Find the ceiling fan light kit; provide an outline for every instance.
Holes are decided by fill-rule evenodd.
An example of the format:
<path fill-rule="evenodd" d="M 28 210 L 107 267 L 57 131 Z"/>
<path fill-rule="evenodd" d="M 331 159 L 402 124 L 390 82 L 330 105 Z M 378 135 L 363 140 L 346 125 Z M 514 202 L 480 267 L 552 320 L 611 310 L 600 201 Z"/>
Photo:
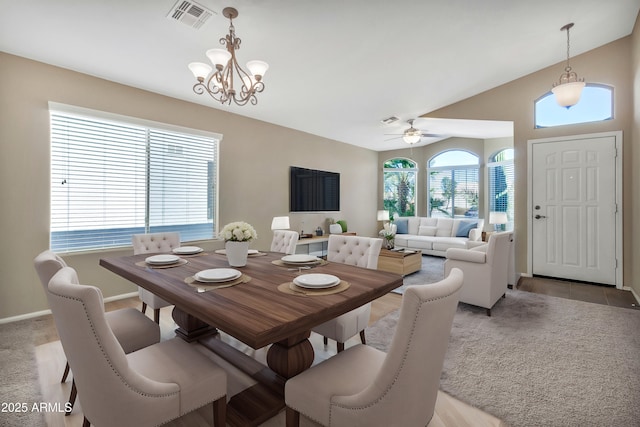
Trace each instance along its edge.
<path fill-rule="evenodd" d="M 226 50 L 217 48 L 207 50 L 206 55 L 213 65 L 197 62 L 192 62 L 188 66 L 196 78 L 197 82 L 193 87 L 194 92 L 199 95 L 207 93 L 214 99 L 224 104 L 234 103 L 241 106 L 250 103 L 255 106 L 257 102 L 256 94 L 264 91 L 264 84 L 262 80 L 269 66 L 266 62 L 257 60 L 249 61 L 246 65 L 249 72 L 245 71 L 237 62 L 236 51 L 240 49 L 241 39 L 236 36 L 232 20 L 238 16 L 238 11 L 234 8 L 228 7 L 223 10 L 223 15 L 230 20 L 229 34 L 219 40 Z"/>
<path fill-rule="evenodd" d="M 570 52 L 570 38 L 569 34 L 570 30 L 574 25 L 574 23 L 568 23 L 560 29 L 567 32 L 567 59 L 564 72 L 560 77 L 559 82 L 553 84 L 552 93 L 555 95 L 556 101 L 560 106 L 568 108 L 578 103 L 583 89 L 585 85 L 584 78 L 578 78 L 577 73 L 573 71 L 569 64 Z"/>

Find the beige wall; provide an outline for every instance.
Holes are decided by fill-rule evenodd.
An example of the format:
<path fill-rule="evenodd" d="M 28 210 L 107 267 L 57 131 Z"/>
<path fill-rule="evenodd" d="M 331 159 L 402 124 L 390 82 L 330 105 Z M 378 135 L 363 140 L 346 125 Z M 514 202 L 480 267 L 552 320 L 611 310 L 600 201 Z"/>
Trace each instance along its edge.
<path fill-rule="evenodd" d="M 516 271 L 525 273 L 528 250 L 527 233 L 527 141 L 534 139 L 623 130 L 623 174 L 624 286 L 632 286 L 640 295 L 640 280 L 637 263 L 640 254 L 638 243 L 640 239 L 640 227 L 634 225 L 633 217 L 639 212 L 637 199 L 640 188 L 637 175 L 632 175 L 632 164 L 638 164 L 637 146 L 640 141 L 637 115 L 634 123 L 632 70 L 636 87 L 640 82 L 638 66 L 638 30 L 633 37 L 626 37 L 571 59 L 573 69 L 589 82 L 606 84 L 614 86 L 614 119 L 604 122 L 565 126 L 543 129 L 533 129 L 533 102 L 551 88 L 551 84 L 557 80 L 563 68 L 562 64 L 557 64 L 460 102 L 430 113 L 427 117 L 512 121 L 514 125 L 515 172 Z M 635 53 L 635 62 L 632 67 L 631 52 Z M 638 102 L 637 87 L 635 100 Z"/>
<path fill-rule="evenodd" d="M 633 94 L 633 121 L 630 142 L 631 148 L 630 153 L 631 155 L 630 164 L 633 165 L 630 172 L 631 178 L 627 180 L 627 184 L 630 188 L 631 198 L 625 200 L 626 207 L 625 211 L 630 217 L 630 236 L 631 254 L 630 277 L 625 277 L 625 283 L 633 288 L 637 296 L 640 295 L 640 253 L 640 223 L 638 219 L 640 211 L 640 15 L 636 21 L 631 40 L 631 66 L 632 80 L 630 85 L 629 92 Z"/>
<path fill-rule="evenodd" d="M 341 172 L 341 212 L 309 215 L 291 214 L 292 228 L 298 230 L 304 220 L 304 231 L 311 231 L 319 225 L 325 226 L 326 216 L 347 220 L 350 229 L 364 235 L 375 235 L 377 225 L 375 215 L 377 207 L 376 180 L 378 173 L 376 152 L 341 143 L 259 121 L 152 93 L 7 54 L 0 53 L 0 196 L 2 203 L 0 218 L 2 242 L 0 246 L 0 320 L 46 309 L 47 304 L 32 264 L 32 259 L 49 245 L 49 127 L 48 102 L 52 101 L 129 116 L 220 133 L 224 135 L 220 150 L 220 224 L 236 220 L 246 220 L 256 227 L 259 237 L 252 247 L 269 250 L 271 238 L 271 217 L 288 214 L 288 171 L 290 165 Z M 107 297 L 135 291 L 135 286 L 98 266 L 99 259 L 105 253 L 95 252 L 65 256 L 68 263 L 77 269 L 82 282 L 99 285 Z M 220 242 L 201 242 L 206 249 L 221 246 Z M 130 248 L 123 251 L 111 251 L 110 255 L 130 253 Z"/>

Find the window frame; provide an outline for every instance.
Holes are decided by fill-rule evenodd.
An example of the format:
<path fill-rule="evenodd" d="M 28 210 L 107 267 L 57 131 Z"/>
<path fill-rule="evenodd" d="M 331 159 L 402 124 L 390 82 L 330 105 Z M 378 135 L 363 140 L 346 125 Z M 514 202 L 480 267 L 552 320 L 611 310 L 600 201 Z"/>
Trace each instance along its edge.
<path fill-rule="evenodd" d="M 533 121 L 534 129 L 541 129 L 557 127 L 559 126 L 576 125 L 606 121 L 614 119 L 615 115 L 614 105 L 615 107 L 614 98 L 615 94 L 614 87 L 610 85 L 597 83 L 586 83 L 584 89 L 591 88 L 599 88 L 608 90 L 610 94 L 610 116 L 603 119 L 570 122 L 548 125 L 538 125 L 538 106 L 539 102 L 549 97 L 553 97 L 555 95 L 550 91 L 546 92 L 536 99 L 534 100 L 533 107 Z M 558 106 L 561 110 L 563 107 Z"/>
<path fill-rule="evenodd" d="M 511 191 L 506 193 L 510 195 L 506 211 L 508 220 L 507 224 L 504 226 L 506 231 L 510 231 L 514 230 L 515 209 L 515 165 L 514 160 L 515 150 L 512 148 L 501 148 L 488 157 L 486 166 L 487 170 L 487 208 L 489 212 L 494 211 L 493 207 L 495 206 L 492 202 L 492 196 L 494 193 L 491 187 L 492 186 L 491 169 L 497 167 L 504 166 L 511 167 L 513 176 L 511 177 L 513 181 Z M 508 150 L 511 150 L 512 157 L 509 159 L 497 161 L 496 157 Z M 507 187 L 508 185 L 508 178 L 507 180 Z"/>
<path fill-rule="evenodd" d="M 459 148 L 453 148 L 440 151 L 427 160 L 426 165 L 427 172 L 426 183 L 426 212 L 428 217 L 432 217 L 431 196 L 431 186 L 432 172 L 453 171 L 474 170 L 476 174 L 477 180 L 476 211 L 476 216 L 467 218 L 478 218 L 479 214 L 480 198 L 482 194 L 482 189 L 480 185 L 480 174 L 481 158 L 476 154 L 468 150 Z M 438 156 L 453 152 L 463 152 L 474 157 L 478 162 L 474 165 L 455 165 L 431 166 L 431 164 Z M 455 195 L 452 196 L 453 203 L 451 215 L 449 218 L 461 218 L 455 215 Z"/>
<path fill-rule="evenodd" d="M 387 209 L 385 205 L 385 200 L 386 174 L 389 173 L 408 172 L 413 174 L 413 199 L 414 197 L 413 207 L 414 217 L 418 215 L 418 178 L 419 168 L 417 162 L 407 157 L 394 157 L 383 161 L 383 172 L 382 176 L 383 184 L 383 206 Z M 411 163 L 414 166 L 410 168 L 388 168 L 384 166 L 393 161 L 397 161 L 399 160 Z M 390 211 L 390 215 L 398 214 L 398 219 L 400 213 L 395 211 Z"/>
<path fill-rule="evenodd" d="M 218 234 L 219 220 L 219 166 L 220 144 L 222 140 L 222 134 L 179 126 L 133 117 L 54 102 L 49 102 L 50 123 L 54 123 L 51 116 L 56 113 L 99 122 L 110 123 L 120 126 L 144 127 L 147 135 L 154 132 L 169 135 L 182 135 L 186 138 L 204 138 L 212 140 L 213 146 L 211 147 L 213 158 L 207 160 L 207 215 L 211 214 L 212 227 L 211 238 L 215 238 Z M 50 247 L 58 253 L 73 253 L 108 250 L 130 246 L 130 240 L 125 244 L 118 244 L 110 245 L 100 244 L 92 246 L 86 245 L 59 247 L 53 248 L 51 238 L 54 231 L 52 223 L 50 223 L 49 231 Z M 149 201 L 150 181 L 153 177 L 147 174 L 144 182 L 145 199 L 144 226 L 145 232 L 155 231 L 159 228 L 170 230 L 172 226 L 151 224 L 150 218 Z M 49 136 L 50 158 L 53 161 L 53 134 Z M 49 188 L 50 203 L 52 203 L 53 188 Z M 50 173 L 52 180 L 54 171 L 52 163 Z M 51 204 L 50 209 L 50 219 L 53 214 Z M 121 227 L 125 230 L 131 227 Z M 207 238 L 197 240 L 209 240 Z"/>

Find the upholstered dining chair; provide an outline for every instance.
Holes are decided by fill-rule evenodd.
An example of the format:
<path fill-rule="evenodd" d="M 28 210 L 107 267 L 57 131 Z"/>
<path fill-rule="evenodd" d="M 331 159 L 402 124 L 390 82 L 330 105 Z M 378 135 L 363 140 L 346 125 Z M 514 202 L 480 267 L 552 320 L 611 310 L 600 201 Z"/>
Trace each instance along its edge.
<path fill-rule="evenodd" d="M 102 294 L 98 287 L 79 284 L 75 269 L 65 266 L 53 276 L 48 285 L 48 298 L 61 342 L 73 373 L 82 402 L 85 427 L 92 423 L 99 426 L 141 426 L 160 425 L 213 402 L 214 425 L 224 427 L 226 415 L 226 374 L 224 370 L 190 344 L 179 338 L 175 338 L 155 344 L 127 355 L 116 339 L 105 317 Z"/>
<path fill-rule="evenodd" d="M 278 252 L 288 254 L 295 254 L 296 249 L 296 245 L 298 241 L 299 237 L 299 233 L 295 231 L 291 230 L 273 230 L 273 237 L 270 249 L 273 252 Z"/>
<path fill-rule="evenodd" d="M 409 286 L 404 293 L 396 329 L 387 353 L 365 345 L 356 345 L 288 380 L 285 385 L 286 423 L 287 427 L 298 426 L 300 413 L 324 426 L 427 426 L 433 416 L 445 354 L 463 280 L 463 273 L 458 269 L 453 269 L 446 278 L 434 284 Z"/>
<path fill-rule="evenodd" d="M 134 255 L 150 253 L 163 253 L 170 252 L 174 249 L 180 246 L 180 236 L 179 232 L 164 232 L 160 233 L 138 234 L 132 235 L 132 243 Z M 160 309 L 172 305 L 172 304 L 166 301 L 147 290 L 138 286 L 139 297 L 142 302 L 142 306 L 141 311 L 145 314 L 147 306 L 154 310 L 154 321 L 159 324 L 160 314 Z"/>
<path fill-rule="evenodd" d="M 327 261 L 342 263 L 376 270 L 383 239 L 344 235 L 330 235 L 327 248 Z M 366 344 L 365 330 L 369 321 L 371 310 L 371 304 L 369 303 L 313 328 L 313 331 L 323 336 L 324 344 L 327 345 L 329 337 L 337 342 L 337 352 L 344 351 L 344 343 L 350 338 L 359 333 L 362 344 Z"/>
<path fill-rule="evenodd" d="M 125 308 L 106 312 L 105 317 L 114 335 L 122 347 L 125 353 L 129 353 L 159 342 L 160 338 L 160 326 L 152 321 L 142 313 L 132 308 Z M 49 250 L 45 250 L 34 259 L 34 266 L 48 300 L 48 283 L 56 273 L 67 265 L 61 257 Z M 66 415 L 70 414 L 75 403 L 77 392 L 74 378 L 72 382 L 71 394 L 68 401 L 71 406 Z M 64 383 L 67 379 L 70 369 L 67 361 L 61 381 Z"/>
<path fill-rule="evenodd" d="M 487 244 L 468 249 L 456 248 L 449 248 L 446 252 L 446 260 L 444 264 L 445 276 L 453 268 L 460 268 L 465 274 L 464 284 L 460 293 L 460 302 L 485 308 L 487 316 L 491 316 L 491 309 L 501 297 L 505 297 L 508 284 L 508 276 L 512 236 L 512 232 L 504 232 L 492 233 Z"/>

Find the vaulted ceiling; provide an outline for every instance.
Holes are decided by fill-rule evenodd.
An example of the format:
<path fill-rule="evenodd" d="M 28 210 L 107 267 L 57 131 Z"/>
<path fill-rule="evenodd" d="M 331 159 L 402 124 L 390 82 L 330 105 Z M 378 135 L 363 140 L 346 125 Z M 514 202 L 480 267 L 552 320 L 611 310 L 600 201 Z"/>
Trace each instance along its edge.
<path fill-rule="evenodd" d="M 197 0 L 215 13 L 198 29 L 167 17 L 176 0 L 0 0 L 0 50 L 161 94 L 220 109 L 354 145 L 380 150 L 406 147 L 400 138 L 389 141 L 388 133 L 399 133 L 408 126 L 403 122 L 565 60 L 566 36 L 558 30 L 567 22 L 576 22 L 571 32 L 571 56 L 577 55 L 631 34 L 640 6 L 639 0 L 481 0 L 326 0 L 322 1 L 300 0 Z M 192 92 L 194 79 L 186 64 L 193 61 L 206 62 L 205 50 L 219 46 L 218 40 L 228 32 L 228 20 L 222 16 L 222 8 L 233 5 L 240 13 L 234 21 L 237 36 L 243 40 L 238 55 L 241 65 L 252 59 L 262 59 L 271 65 L 264 79 L 266 87 L 255 106 L 228 106 Z M 431 132 L 482 138 L 497 137 L 511 129 L 503 123 L 458 123 L 454 132 L 445 120 L 428 122 Z M 391 127 L 380 123 L 381 119 L 394 115 L 402 120 Z"/>

